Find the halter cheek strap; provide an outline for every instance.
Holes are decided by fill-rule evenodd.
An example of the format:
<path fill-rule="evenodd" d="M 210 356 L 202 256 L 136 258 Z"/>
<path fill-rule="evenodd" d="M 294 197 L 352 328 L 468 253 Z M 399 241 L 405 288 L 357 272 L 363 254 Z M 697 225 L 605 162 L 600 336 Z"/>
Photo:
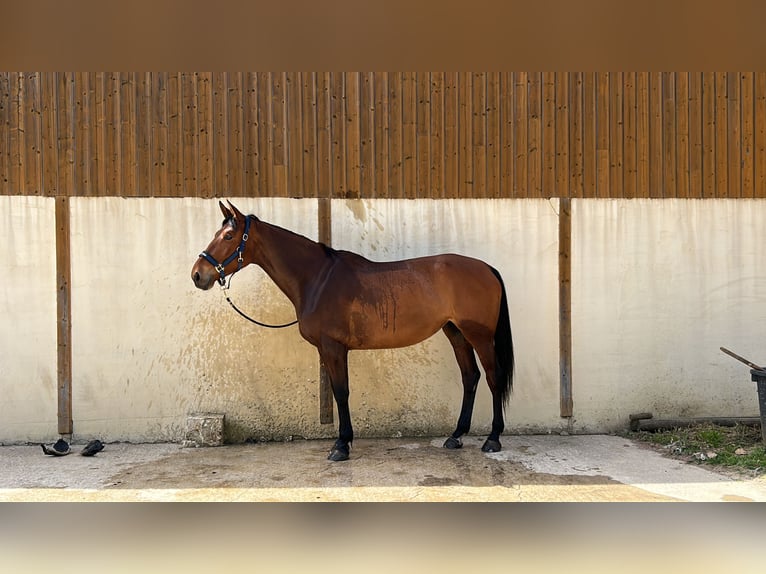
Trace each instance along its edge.
<path fill-rule="evenodd" d="M 204 251 L 198 256 L 204 259 L 213 266 L 215 270 L 219 273 L 219 277 L 218 281 L 221 286 L 225 286 L 225 267 L 230 263 L 236 259 L 238 263 L 235 273 L 242 268 L 243 260 L 242 255 L 247 241 L 249 237 L 249 232 L 251 221 L 250 215 L 245 220 L 245 230 L 239 245 L 236 250 L 223 261 L 219 263 L 215 258 L 206 251 Z"/>

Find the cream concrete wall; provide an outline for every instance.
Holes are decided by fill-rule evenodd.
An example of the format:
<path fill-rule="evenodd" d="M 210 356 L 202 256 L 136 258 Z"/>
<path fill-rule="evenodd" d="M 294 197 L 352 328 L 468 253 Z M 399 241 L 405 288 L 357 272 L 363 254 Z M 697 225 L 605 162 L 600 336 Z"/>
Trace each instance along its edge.
<path fill-rule="evenodd" d="M 55 206 L 53 198 L 1 196 L 0 201 L 0 261 L 4 279 L 0 285 L 0 443 L 17 443 L 55 437 L 57 430 L 57 381 L 56 280 Z"/>
<path fill-rule="evenodd" d="M 723 345 L 756 362 L 766 362 L 766 200 L 668 200 L 574 200 L 572 204 L 572 314 L 574 419 L 576 429 L 600 431 L 626 427 L 630 413 L 649 411 L 657 418 L 707 416 L 759 416 L 755 386 L 746 367 L 718 351 Z"/>

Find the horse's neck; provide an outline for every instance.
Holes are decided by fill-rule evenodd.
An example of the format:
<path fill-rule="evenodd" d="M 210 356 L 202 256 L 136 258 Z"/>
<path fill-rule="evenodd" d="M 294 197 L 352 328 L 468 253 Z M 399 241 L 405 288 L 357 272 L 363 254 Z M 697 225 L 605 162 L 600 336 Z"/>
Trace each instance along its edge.
<path fill-rule="evenodd" d="M 301 304 L 305 290 L 312 280 L 319 276 L 323 267 L 327 264 L 327 258 L 325 250 L 320 244 L 309 239 L 279 227 L 259 220 L 256 224 L 256 231 L 259 247 L 255 260 L 293 303 L 298 309 Z"/>

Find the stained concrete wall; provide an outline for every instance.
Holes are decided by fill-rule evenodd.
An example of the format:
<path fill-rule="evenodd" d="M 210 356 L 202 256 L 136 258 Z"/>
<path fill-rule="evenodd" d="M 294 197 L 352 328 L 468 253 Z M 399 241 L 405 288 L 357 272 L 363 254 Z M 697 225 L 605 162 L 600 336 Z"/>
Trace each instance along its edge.
<path fill-rule="evenodd" d="M 201 410 L 227 413 L 227 439 L 334 436 L 336 427 L 318 422 L 318 356 L 293 328 L 275 331 L 255 327 L 234 314 L 218 291 L 199 292 L 188 277 L 192 265 L 219 225 L 221 217 L 214 200 L 73 198 L 71 204 L 73 420 L 76 437 L 139 441 L 181 440 L 187 414 Z M 757 226 L 766 214 L 765 201 L 574 200 L 572 204 L 572 279 L 574 431 L 590 432 L 625 428 L 629 412 L 648 410 L 659 416 L 757 415 L 755 393 L 746 368 L 717 352 L 722 344 L 758 360 L 766 314 L 766 275 L 763 257 L 764 233 Z M 333 200 L 332 205 L 332 246 L 385 260 L 451 251 L 479 257 L 497 268 L 506 280 L 517 359 L 515 390 L 507 416 L 509 432 L 545 432 L 567 427 L 558 414 L 558 201 L 526 200 Z M 48 198 L 3 198 L 1 219 L 5 241 L 0 247 L 6 277 L 0 302 L 5 319 L 0 328 L 0 442 L 46 441 L 56 433 L 56 328 L 54 202 Z M 440 335 L 407 349 L 350 353 L 351 407 L 357 435 L 445 434 L 454 428 L 461 398 L 459 371 L 446 338 Z M 249 267 L 234 278 L 230 296 L 247 312 L 267 321 L 282 322 L 295 318 L 291 305 L 259 268 Z M 315 239 L 317 235 L 317 202 L 310 199 L 233 199 L 242 210 Z M 490 396 L 484 381 L 480 383 L 473 430 L 484 432 L 490 423 Z"/>

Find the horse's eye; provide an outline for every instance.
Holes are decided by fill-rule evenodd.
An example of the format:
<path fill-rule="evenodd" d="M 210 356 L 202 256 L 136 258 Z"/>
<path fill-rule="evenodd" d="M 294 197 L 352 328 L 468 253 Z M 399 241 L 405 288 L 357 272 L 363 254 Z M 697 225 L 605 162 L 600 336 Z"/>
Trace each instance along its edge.
<path fill-rule="evenodd" d="M 232 240 L 232 235 L 231 233 L 227 233 L 224 235 L 224 239 L 228 241 L 231 240 Z"/>

